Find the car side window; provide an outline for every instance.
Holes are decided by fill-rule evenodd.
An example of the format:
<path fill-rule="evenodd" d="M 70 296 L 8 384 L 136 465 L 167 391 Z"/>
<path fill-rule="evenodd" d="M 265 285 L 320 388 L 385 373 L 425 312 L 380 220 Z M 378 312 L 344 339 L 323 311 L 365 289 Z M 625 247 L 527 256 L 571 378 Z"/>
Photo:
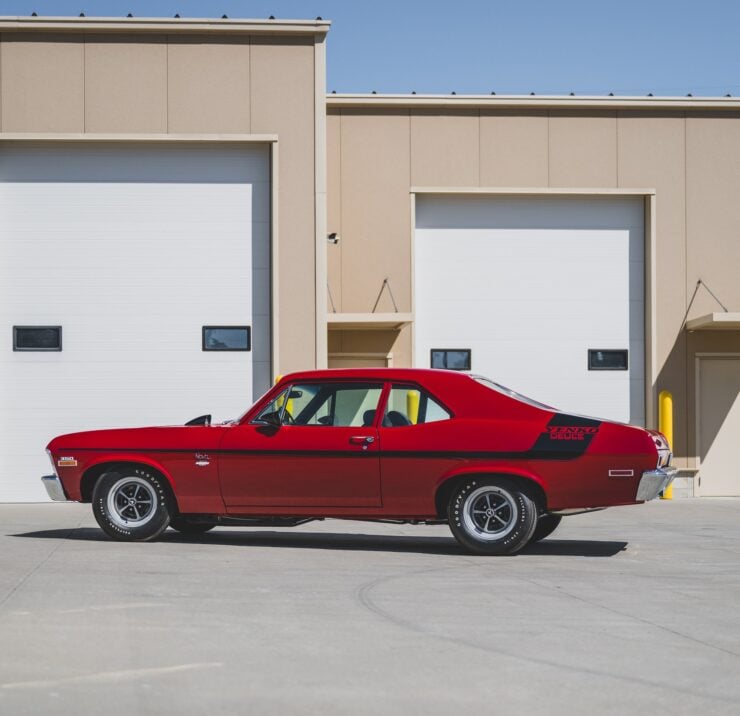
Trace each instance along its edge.
<path fill-rule="evenodd" d="M 416 386 L 393 385 L 390 391 L 381 427 L 400 427 L 442 421 L 452 418 L 451 413 L 426 391 Z"/>
<path fill-rule="evenodd" d="M 276 424 L 280 422 L 285 402 L 287 395 L 288 389 L 285 389 L 265 407 L 259 413 L 254 420 L 254 422 L 261 423 L 271 423 Z"/>
<path fill-rule="evenodd" d="M 261 412 L 257 419 L 263 419 L 266 414 L 278 415 L 281 424 L 286 425 L 349 427 L 372 426 L 382 390 L 382 384 L 366 383 L 307 383 L 294 385 L 284 391 Z"/>

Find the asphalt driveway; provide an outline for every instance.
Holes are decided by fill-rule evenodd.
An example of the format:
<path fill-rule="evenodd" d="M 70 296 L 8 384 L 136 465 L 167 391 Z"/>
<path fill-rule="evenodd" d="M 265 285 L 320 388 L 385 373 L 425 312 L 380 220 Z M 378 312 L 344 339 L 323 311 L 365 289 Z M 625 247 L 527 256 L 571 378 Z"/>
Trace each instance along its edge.
<path fill-rule="evenodd" d="M 0 714 L 304 714 L 427 713 L 617 714 L 740 713 L 740 499 L 660 502 L 568 518 L 551 538 L 513 558 L 484 558 L 462 554 L 446 528 L 326 521 L 283 530 L 218 529 L 196 540 L 168 531 L 160 542 L 141 544 L 112 543 L 98 530 L 87 505 L 0 505 Z"/>

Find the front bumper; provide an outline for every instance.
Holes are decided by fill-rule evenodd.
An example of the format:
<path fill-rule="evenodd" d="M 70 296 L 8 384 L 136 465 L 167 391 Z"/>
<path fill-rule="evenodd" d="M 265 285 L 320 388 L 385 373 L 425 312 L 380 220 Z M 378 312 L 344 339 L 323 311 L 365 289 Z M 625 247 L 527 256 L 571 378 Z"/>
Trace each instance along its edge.
<path fill-rule="evenodd" d="M 55 474 L 41 477 L 41 480 L 50 498 L 55 501 L 69 501 L 65 493 L 61 482 Z"/>
<path fill-rule="evenodd" d="M 666 466 L 649 471 L 643 472 L 642 476 L 639 483 L 636 496 L 636 501 L 648 501 L 656 498 L 663 490 L 669 486 L 675 477 L 678 471 L 676 468 Z"/>

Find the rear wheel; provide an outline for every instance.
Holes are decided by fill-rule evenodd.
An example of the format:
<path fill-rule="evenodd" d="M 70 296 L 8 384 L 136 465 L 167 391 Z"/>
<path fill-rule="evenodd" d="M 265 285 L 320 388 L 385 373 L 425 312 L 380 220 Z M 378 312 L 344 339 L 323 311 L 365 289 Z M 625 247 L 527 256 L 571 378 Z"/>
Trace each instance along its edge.
<path fill-rule="evenodd" d="M 126 541 L 144 541 L 156 539 L 168 526 L 170 519 L 169 494 L 163 478 L 157 474 L 143 467 L 132 465 L 119 467 L 102 475 L 96 483 L 93 491 L 92 506 L 96 520 L 105 533 L 114 539 Z"/>
<path fill-rule="evenodd" d="M 203 534 L 209 531 L 215 527 L 215 524 L 206 523 L 193 521 L 182 517 L 175 517 L 170 520 L 169 526 L 180 533 L 187 535 L 195 536 Z"/>
<path fill-rule="evenodd" d="M 461 484 L 452 495 L 448 511 L 450 528 L 457 541 L 471 552 L 492 555 L 514 554 L 523 548 L 531 538 L 537 523 L 537 507 L 533 499 L 522 490 L 514 481 L 504 478 L 493 479 L 475 477 Z"/>
<path fill-rule="evenodd" d="M 530 543 L 535 543 L 548 537 L 559 525 L 562 519 L 562 515 L 555 515 L 546 513 L 539 516 L 536 527 L 532 536 L 530 539 Z"/>

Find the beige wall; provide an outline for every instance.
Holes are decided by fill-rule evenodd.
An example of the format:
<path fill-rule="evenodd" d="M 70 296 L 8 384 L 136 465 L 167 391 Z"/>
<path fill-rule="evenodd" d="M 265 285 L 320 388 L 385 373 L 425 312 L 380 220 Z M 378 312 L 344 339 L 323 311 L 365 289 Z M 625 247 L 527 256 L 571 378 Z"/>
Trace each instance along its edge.
<path fill-rule="evenodd" d="M 316 366 L 316 194 L 324 191 L 317 183 L 317 164 L 324 161 L 323 146 L 316 152 L 314 131 L 317 112 L 324 113 L 323 65 L 315 60 L 322 51 L 326 27 L 281 36 L 274 23 L 264 35 L 256 27 L 247 32 L 230 22 L 221 30 L 177 32 L 177 28 L 148 31 L 137 26 L 129 31 L 103 31 L 82 21 L 73 33 L 7 29 L 0 34 L 0 131 L 7 133 L 166 134 L 270 134 L 278 137 L 278 242 L 279 370 L 283 372 Z"/>
<path fill-rule="evenodd" d="M 629 108 L 565 110 L 532 106 L 495 110 L 487 103 L 462 109 L 440 103 L 438 107 L 390 104 L 352 108 L 330 98 L 328 107 L 329 187 L 329 230 L 341 233 L 341 244 L 329 247 L 329 279 L 339 312 L 370 311 L 385 276 L 390 277 L 402 311 L 410 311 L 410 187 L 655 189 L 656 292 L 656 390 L 670 389 L 676 397 L 675 454 L 685 459 L 694 455 L 693 383 L 695 351 L 740 351 L 740 339 L 731 333 L 707 332 L 688 334 L 682 329 L 683 317 L 698 277 L 707 283 L 731 310 L 740 310 L 740 281 L 736 280 L 740 257 L 740 113 L 736 110 L 711 111 Z M 690 318 L 719 308 L 702 292 L 691 309 Z M 410 330 L 396 337 L 394 354 L 410 358 Z M 371 338 L 362 338 L 362 349 L 371 350 Z M 379 343 L 388 344 L 388 335 L 378 334 Z"/>
<path fill-rule="evenodd" d="M 465 99 L 461 102 L 369 99 L 354 105 L 330 98 L 324 138 L 324 35 L 329 27 L 302 23 L 219 23 L 74 20 L 65 23 L 0 20 L 0 133 L 164 135 L 168 134 L 277 135 L 277 195 L 278 359 L 281 372 L 315 366 L 328 346 L 322 331 L 324 230 L 340 234 L 340 243 L 326 246 L 329 282 L 337 312 L 370 313 L 387 277 L 401 313 L 411 311 L 411 187 L 654 189 L 656 213 L 656 390 L 667 388 L 676 394 L 676 453 L 686 458 L 693 454 L 693 376 L 695 351 L 740 350 L 740 338 L 731 333 L 683 331 L 682 320 L 698 278 L 702 278 L 731 310 L 739 310 L 740 219 L 740 109 L 716 109 L 711 102 L 603 99 L 576 107 L 561 98 Z M 411 329 L 400 331 L 339 331 L 330 333 L 328 349 L 336 352 L 393 352 L 395 365 L 411 364 Z M 700 291 L 689 318 L 717 308 L 707 294 Z M 394 310 L 387 290 L 376 307 L 380 313 Z M 323 227 L 325 161 L 328 226 Z"/>

